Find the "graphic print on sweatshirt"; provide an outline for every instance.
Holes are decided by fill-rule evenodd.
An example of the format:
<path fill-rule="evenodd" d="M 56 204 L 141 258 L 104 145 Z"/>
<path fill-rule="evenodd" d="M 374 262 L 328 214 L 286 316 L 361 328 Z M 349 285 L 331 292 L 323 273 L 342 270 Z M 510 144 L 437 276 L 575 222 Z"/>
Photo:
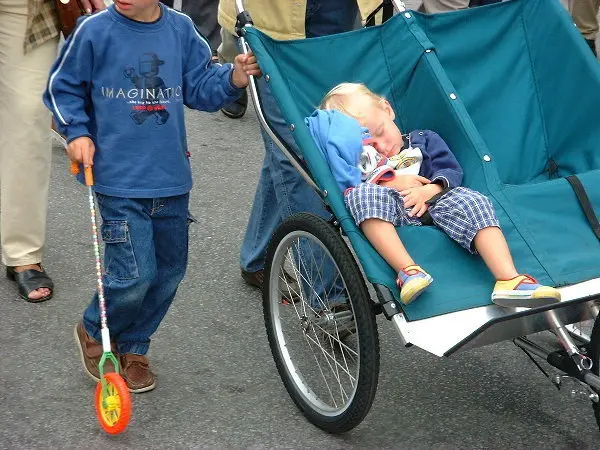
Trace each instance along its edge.
<path fill-rule="evenodd" d="M 172 101 L 182 101 L 182 89 L 180 85 L 173 87 L 168 87 L 164 80 L 159 76 L 160 66 L 164 65 L 165 61 L 159 58 L 157 54 L 150 52 L 140 55 L 137 70 L 131 66 L 126 66 L 122 75 L 131 82 L 133 88 L 112 88 L 102 87 L 102 96 L 107 98 L 124 99 L 131 107 L 130 117 L 139 126 L 152 117 L 157 125 L 164 125 L 170 117 L 167 107 Z"/>

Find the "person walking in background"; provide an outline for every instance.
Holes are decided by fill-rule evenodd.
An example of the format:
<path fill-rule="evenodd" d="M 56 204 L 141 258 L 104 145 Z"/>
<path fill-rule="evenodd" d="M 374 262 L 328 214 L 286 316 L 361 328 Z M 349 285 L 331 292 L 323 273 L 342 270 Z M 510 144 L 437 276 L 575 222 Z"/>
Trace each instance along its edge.
<path fill-rule="evenodd" d="M 232 61 L 239 52 L 237 45 L 237 37 L 222 26 L 220 28 L 220 44 L 217 50 L 217 55 L 219 63 L 227 63 Z M 246 112 L 248 104 L 248 96 L 245 90 L 240 97 L 234 102 L 222 108 L 221 112 L 229 118 L 236 119 L 243 117 Z"/>
<path fill-rule="evenodd" d="M 214 58 L 217 54 L 217 49 L 221 43 L 220 28 L 217 19 L 218 6 L 219 0 L 183 0 L 182 5 L 182 12 L 190 16 L 202 34 L 209 42 Z"/>
<path fill-rule="evenodd" d="M 214 56 L 216 57 L 217 49 L 221 43 L 220 26 L 217 20 L 217 13 L 219 0 L 161 0 L 162 3 L 186 14 L 190 17 L 203 36 L 207 39 L 211 47 Z M 233 62 L 233 58 L 232 60 L 227 62 Z"/>
<path fill-rule="evenodd" d="M 41 265 L 45 244 L 47 204 L 51 162 L 51 147 L 49 130 L 50 116 L 42 101 L 42 94 L 46 84 L 48 72 L 56 56 L 60 26 L 54 0 L 0 0 L 0 216 L 0 229 L 2 253 L 2 262 L 6 267 L 7 278 L 16 282 L 20 296 L 30 302 L 41 302 L 52 298 L 54 284 Z M 88 11 L 104 9 L 104 0 L 81 0 L 82 6 Z"/>
<path fill-rule="evenodd" d="M 597 51 L 595 43 L 599 28 L 598 15 L 600 7 L 600 0 L 574 0 L 572 10 L 572 16 L 575 23 L 581 33 L 595 56 L 597 56 Z"/>
<path fill-rule="evenodd" d="M 241 247 L 240 260 L 242 278 L 248 284 L 262 289 L 266 249 L 271 236 L 282 220 L 297 212 L 309 212 L 327 219 L 331 217 L 318 195 L 305 181 L 263 129 L 262 135 L 265 146 L 265 156 L 253 203 L 247 228 Z M 243 4 L 251 16 L 256 27 L 275 39 L 291 39 L 320 36 L 348 31 L 355 27 L 359 8 L 364 19 L 380 4 L 379 0 L 359 1 L 331 0 L 325 1 L 313 0 L 292 2 L 285 0 L 247 0 Z M 300 154 L 289 129 L 272 95 L 268 83 L 262 78 L 257 80 L 263 112 L 271 127 L 296 153 Z M 223 30 L 223 47 L 227 48 L 226 33 L 233 37 L 235 32 L 236 13 L 234 0 L 221 0 L 219 7 L 219 22 Z M 231 58 L 236 50 L 229 49 L 231 53 L 225 56 Z"/>
<path fill-rule="evenodd" d="M 437 13 L 453 11 L 461 9 L 465 9 L 471 7 L 483 6 L 500 2 L 503 0 L 423 0 L 422 6 L 420 8 L 421 11 L 427 13 Z"/>

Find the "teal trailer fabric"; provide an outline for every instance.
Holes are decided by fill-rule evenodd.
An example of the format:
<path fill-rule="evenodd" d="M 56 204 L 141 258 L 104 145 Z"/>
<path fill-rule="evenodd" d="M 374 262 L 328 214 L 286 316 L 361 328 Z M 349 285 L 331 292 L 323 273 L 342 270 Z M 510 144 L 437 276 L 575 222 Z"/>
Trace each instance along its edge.
<path fill-rule="evenodd" d="M 600 243 L 594 235 L 565 176 L 578 173 L 596 211 L 600 214 L 600 68 L 559 0 L 510 0 L 489 6 L 430 16 L 411 11 L 398 14 L 381 26 L 320 38 L 279 42 L 254 29 L 247 29 L 246 37 L 268 79 L 286 121 L 294 126 L 294 137 L 318 186 L 328 191 L 327 200 L 349 238 L 369 281 L 387 286 L 398 299 L 394 273 L 363 236 L 351 218 L 324 159 L 315 146 L 304 122 L 330 88 L 344 81 L 364 82 L 371 90 L 388 98 L 397 113 L 397 123 L 403 131 L 428 128 L 439 133 L 455 154 L 465 171 L 464 184 L 487 195 L 493 202 L 518 270 L 536 277 L 542 283 L 560 286 L 600 277 Z M 403 309 L 409 321 L 489 304 L 494 280 L 480 257 L 470 255 L 434 227 L 402 227 L 397 231 L 413 258 L 434 277 L 434 284 L 416 301 Z"/>

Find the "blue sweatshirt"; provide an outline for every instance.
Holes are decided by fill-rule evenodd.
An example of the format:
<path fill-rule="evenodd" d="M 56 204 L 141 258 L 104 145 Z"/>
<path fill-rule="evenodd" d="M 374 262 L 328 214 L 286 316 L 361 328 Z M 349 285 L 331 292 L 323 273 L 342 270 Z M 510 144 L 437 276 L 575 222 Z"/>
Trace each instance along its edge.
<path fill-rule="evenodd" d="M 317 110 L 309 117 L 305 121 L 319 149 L 328 162 L 331 170 L 342 192 L 361 183 L 362 172 L 358 167 L 360 155 L 363 150 L 363 136 L 368 135 L 368 130 L 360 125 L 357 120 L 335 110 Z M 463 171 L 455 157 L 441 137 L 435 132 L 427 130 L 417 130 L 410 133 L 409 137 L 410 145 L 414 148 L 419 148 L 423 157 L 418 174 L 446 187 L 456 187 L 462 183 Z"/>
<path fill-rule="evenodd" d="M 232 66 L 211 63 L 212 52 L 209 45 L 196 29 L 188 16 L 161 5 L 161 17 L 153 23 L 136 22 L 122 15 L 112 6 L 102 12 L 83 18 L 64 46 L 51 71 L 44 99 L 45 104 L 53 113 L 59 130 L 69 141 L 86 135 L 93 140 L 96 150 L 94 157 L 95 190 L 106 195 L 133 198 L 153 198 L 180 195 L 191 191 L 192 180 L 184 119 L 184 106 L 205 111 L 215 111 L 238 98 L 242 91 L 231 83 Z"/>

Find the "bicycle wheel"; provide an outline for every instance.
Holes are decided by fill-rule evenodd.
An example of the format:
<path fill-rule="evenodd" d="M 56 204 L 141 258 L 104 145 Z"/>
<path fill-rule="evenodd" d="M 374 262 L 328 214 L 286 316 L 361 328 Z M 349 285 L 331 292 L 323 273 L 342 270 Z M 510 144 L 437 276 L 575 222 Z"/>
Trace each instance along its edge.
<path fill-rule="evenodd" d="M 97 383 L 95 395 L 95 402 L 97 417 L 102 428 L 109 434 L 118 434 L 125 430 L 129 422 L 131 415 L 131 404 L 130 395 L 126 383 L 120 375 L 113 372 L 104 374 L 104 380 L 106 384 L 106 389 L 103 389 L 102 381 Z"/>
<path fill-rule="evenodd" d="M 351 430 L 362 421 L 370 409 L 377 389 L 379 370 L 379 340 L 373 307 L 361 273 L 349 249 L 336 229 L 321 218 L 310 214 L 302 213 L 285 220 L 274 233 L 267 253 L 263 294 L 264 319 L 270 346 L 278 371 L 291 398 L 309 421 L 327 432 L 342 433 Z"/>

